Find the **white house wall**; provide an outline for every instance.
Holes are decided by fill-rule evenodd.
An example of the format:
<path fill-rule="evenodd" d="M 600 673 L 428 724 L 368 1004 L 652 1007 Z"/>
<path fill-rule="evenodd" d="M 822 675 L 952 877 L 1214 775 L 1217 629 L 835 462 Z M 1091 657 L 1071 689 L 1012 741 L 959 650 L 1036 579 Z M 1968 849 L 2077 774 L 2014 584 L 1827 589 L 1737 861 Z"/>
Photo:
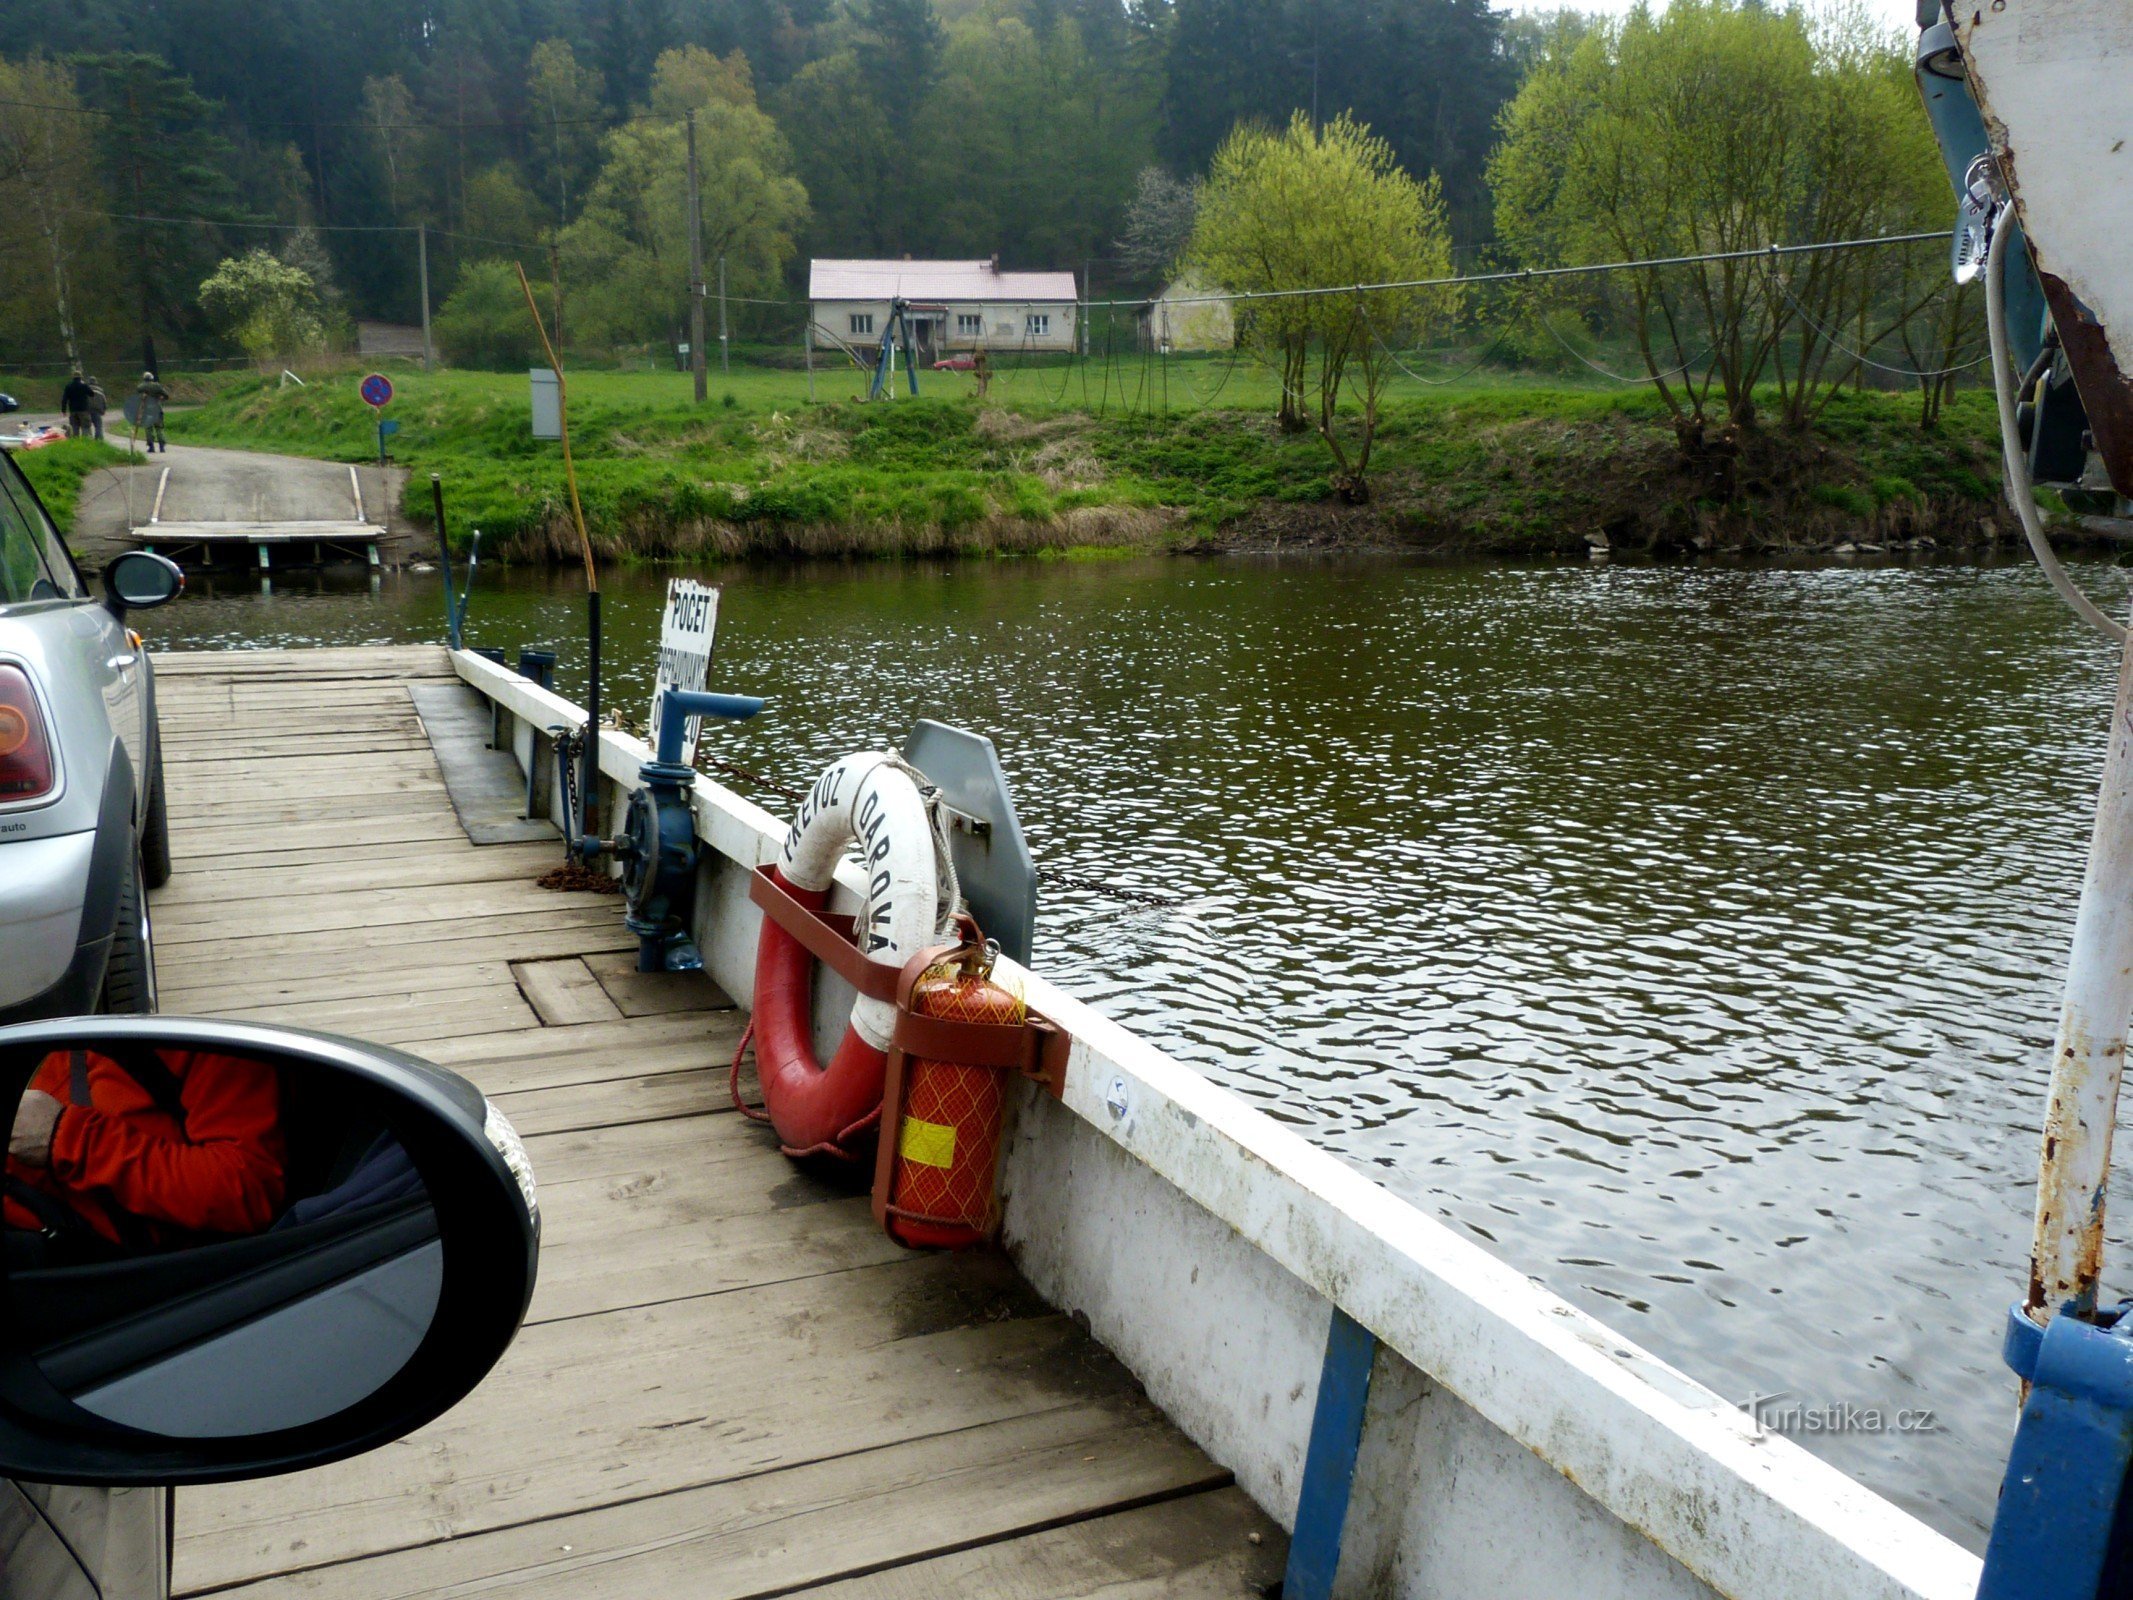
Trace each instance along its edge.
<path fill-rule="evenodd" d="M 971 351 L 982 346 L 998 356 L 1021 350 L 1070 351 L 1077 347 L 1075 307 L 1072 303 L 1041 304 L 989 302 L 981 304 L 932 301 L 947 307 L 934 348 L 945 351 Z M 891 309 L 889 300 L 870 301 L 821 301 L 813 303 L 813 337 L 817 349 L 836 349 L 842 346 L 876 347 L 887 324 Z M 984 318 L 982 334 L 965 334 L 957 331 L 957 316 L 975 311 Z M 1032 312 L 1049 317 L 1048 331 L 1041 335 L 1026 334 L 1024 318 Z M 870 333 L 851 333 L 849 320 L 854 314 L 872 317 Z"/>
<path fill-rule="evenodd" d="M 1166 344 L 1173 351 L 1189 352 L 1226 351 L 1235 347 L 1235 324 L 1233 311 L 1229 300 L 1216 298 L 1166 299 L 1155 302 L 1150 319 L 1153 339 L 1159 348 Z"/>

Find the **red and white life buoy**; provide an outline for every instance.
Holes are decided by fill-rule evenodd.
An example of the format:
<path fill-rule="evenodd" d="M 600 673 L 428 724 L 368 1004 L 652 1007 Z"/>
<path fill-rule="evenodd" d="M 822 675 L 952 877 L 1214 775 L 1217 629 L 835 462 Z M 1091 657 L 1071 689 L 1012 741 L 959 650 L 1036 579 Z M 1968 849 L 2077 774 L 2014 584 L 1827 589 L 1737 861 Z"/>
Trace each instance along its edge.
<path fill-rule="evenodd" d="M 871 961 L 894 973 L 936 938 L 943 885 L 932 822 L 911 771 L 887 752 L 861 752 L 843 758 L 824 771 L 803 801 L 771 877 L 806 908 L 820 911 L 828 901 L 837 865 L 855 840 L 867 883 L 857 925 L 859 950 Z M 826 1068 L 817 1061 L 811 1027 L 814 959 L 793 935 L 766 916 L 760 932 L 755 978 L 753 1034 L 762 1092 L 770 1119 L 787 1154 L 859 1154 L 851 1145 L 878 1120 L 896 1007 L 890 1001 L 859 995 L 842 1039 Z"/>

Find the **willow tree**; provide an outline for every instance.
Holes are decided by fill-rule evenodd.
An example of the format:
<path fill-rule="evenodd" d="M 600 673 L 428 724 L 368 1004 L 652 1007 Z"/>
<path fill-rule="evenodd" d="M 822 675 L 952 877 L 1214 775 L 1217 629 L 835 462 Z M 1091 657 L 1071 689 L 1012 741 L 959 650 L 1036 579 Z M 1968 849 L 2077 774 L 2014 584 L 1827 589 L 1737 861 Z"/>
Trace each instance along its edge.
<path fill-rule="evenodd" d="M 1648 375 L 1689 444 L 1714 411 L 1736 427 L 1756 421 L 1758 384 L 1773 383 L 1785 421 L 1804 421 L 1858 364 L 1849 352 L 1866 307 L 1887 299 L 1887 262 L 1872 252 L 1771 257 L 1768 247 L 1891 232 L 1915 222 L 1922 113 L 1904 86 L 1900 41 L 1851 6 L 1818 17 L 1741 0 L 1676 0 L 1659 16 L 1643 5 L 1545 54 L 1500 120 L 1502 140 L 1490 164 L 1499 236 L 1522 265 L 1539 267 L 1659 258 L 1718 257 L 1621 273 L 1619 292 Z"/>
<path fill-rule="evenodd" d="M 1343 115 L 1317 128 L 1300 112 L 1282 133 L 1246 124 L 1233 132 L 1215 154 L 1199 203 L 1187 264 L 1204 280 L 1237 295 L 1240 335 L 1280 374 L 1279 422 L 1295 431 L 1314 427 L 1334 459 L 1333 487 L 1342 498 L 1358 504 L 1368 498 L 1367 474 L 1385 388 L 1395 369 L 1393 346 L 1425 336 L 1430 323 L 1451 309 L 1451 291 L 1414 285 L 1450 274 L 1450 234 L 1437 178 L 1414 179 L 1399 167 L 1388 143 Z M 1352 421 L 1341 413 L 1344 395 L 1356 403 Z"/>
<path fill-rule="evenodd" d="M 1855 3 L 1818 12 L 1812 25 L 1815 67 L 1796 209 L 1787 224 L 1798 241 L 1859 239 L 1944 229 L 1952 206 L 1942 159 L 1912 76 L 1912 53 L 1903 32 L 1881 26 Z M 1772 351 L 1771 377 L 1785 422 L 1798 426 L 1817 415 L 1846 379 L 1864 383 L 1872 359 L 1891 366 L 1904 359 L 1896 348 L 1870 354 L 1904 339 L 1911 324 L 1954 299 L 1943 247 L 1936 244 L 1809 252 L 1766 267 L 1767 315 L 1779 332 Z M 1964 325 L 1959 303 L 1951 331 Z"/>

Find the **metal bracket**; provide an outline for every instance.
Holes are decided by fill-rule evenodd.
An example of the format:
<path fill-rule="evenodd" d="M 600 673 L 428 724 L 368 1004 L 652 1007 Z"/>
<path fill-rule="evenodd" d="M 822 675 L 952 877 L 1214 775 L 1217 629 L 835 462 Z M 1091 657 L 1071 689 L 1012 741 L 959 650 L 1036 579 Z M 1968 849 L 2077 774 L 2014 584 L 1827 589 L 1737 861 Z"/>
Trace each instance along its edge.
<path fill-rule="evenodd" d="M 928 718 L 917 722 L 902 752 L 938 791 L 949 822 L 949 842 L 962 892 L 978 922 L 1012 960 L 1029 963 L 1036 911 L 1038 875 L 1019 822 L 996 751 L 990 739 Z"/>
<path fill-rule="evenodd" d="M 950 830 L 982 840 L 989 840 L 992 834 L 992 825 L 989 821 L 958 809 L 944 802 L 941 807 L 947 817 Z"/>
<path fill-rule="evenodd" d="M 1954 281 L 1959 285 L 1971 283 L 1984 272 L 1992 234 L 2006 206 L 2007 197 L 1996 162 L 1989 152 L 1975 156 L 1966 174 L 1963 188 L 1958 198 L 1957 218 L 1951 243 L 1951 265 Z"/>

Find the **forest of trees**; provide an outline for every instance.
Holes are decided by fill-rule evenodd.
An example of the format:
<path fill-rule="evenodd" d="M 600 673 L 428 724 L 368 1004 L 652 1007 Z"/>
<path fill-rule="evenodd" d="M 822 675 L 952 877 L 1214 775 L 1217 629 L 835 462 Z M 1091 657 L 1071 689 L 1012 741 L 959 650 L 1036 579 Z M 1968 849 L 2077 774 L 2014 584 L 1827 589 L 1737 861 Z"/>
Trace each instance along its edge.
<path fill-rule="evenodd" d="M 1435 174 L 1455 238 L 1468 247 L 1494 229 L 1486 168 L 1498 116 L 1539 50 L 1539 31 L 1472 0 L 285 0 L 235 7 L 218 0 L 70 0 L 11 37 L 0 71 L 0 182 L 41 199 L 0 209 L 0 352 L 20 361 L 61 359 L 67 344 L 113 349 L 152 333 L 167 354 L 230 354 L 231 330 L 202 307 L 198 288 L 223 260 L 263 248 L 310 276 L 327 313 L 414 320 L 418 256 L 410 228 L 427 226 L 433 304 L 442 305 L 466 277 L 461 317 L 501 287 L 484 263 L 555 242 L 563 260 L 574 340 L 648 343 L 671 336 L 684 301 L 684 115 L 697 118 L 707 251 L 725 257 L 736 296 L 787 294 L 809 255 L 994 255 L 1015 266 L 1074 268 L 1102 293 L 1146 287 L 1156 263 L 1119 246 L 1150 183 L 1190 184 L 1240 122 L 1283 127 L 1293 114 L 1365 123 L 1409 173 Z"/>

